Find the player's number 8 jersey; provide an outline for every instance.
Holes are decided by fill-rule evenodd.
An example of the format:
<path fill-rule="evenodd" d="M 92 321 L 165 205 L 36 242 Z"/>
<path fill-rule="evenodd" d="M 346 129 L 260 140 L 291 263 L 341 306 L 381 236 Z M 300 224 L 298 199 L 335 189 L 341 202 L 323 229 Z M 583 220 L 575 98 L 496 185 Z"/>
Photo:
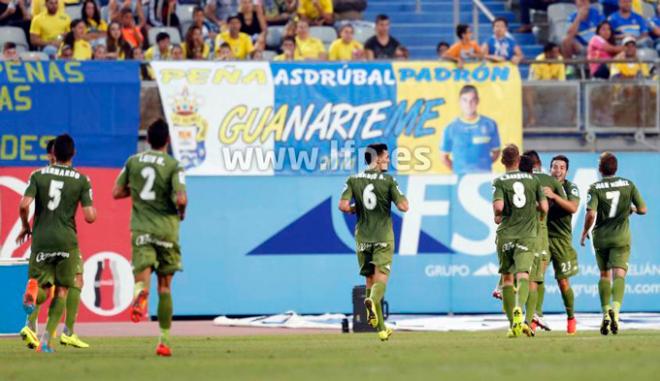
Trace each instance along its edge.
<path fill-rule="evenodd" d="M 502 221 L 497 230 L 498 235 L 504 238 L 536 238 L 539 221 L 537 211 L 538 202 L 546 199 L 541 186 L 539 180 L 531 174 L 517 171 L 508 173 L 499 177 L 493 182 L 493 201 L 500 200 L 504 201 L 504 207 L 502 215 Z"/>

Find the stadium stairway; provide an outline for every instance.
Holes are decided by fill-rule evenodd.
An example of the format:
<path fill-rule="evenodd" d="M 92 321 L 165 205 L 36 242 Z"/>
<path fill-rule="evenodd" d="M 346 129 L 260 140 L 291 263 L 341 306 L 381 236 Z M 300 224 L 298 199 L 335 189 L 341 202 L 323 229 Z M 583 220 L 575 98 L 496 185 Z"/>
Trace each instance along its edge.
<path fill-rule="evenodd" d="M 416 0 L 369 0 L 367 9 L 363 18 L 368 21 L 373 21 L 378 14 L 383 13 L 390 17 L 392 25 L 390 33 L 409 49 L 411 59 L 436 59 L 436 46 L 438 42 L 445 41 L 451 44 L 455 41 L 455 26 L 453 22 L 453 0 L 421 0 L 421 12 L 415 12 Z M 517 21 L 514 13 L 507 9 L 503 0 L 484 0 L 483 2 L 496 17 L 505 17 L 509 22 L 509 31 L 516 31 L 520 25 Z M 525 34 L 511 33 L 520 45 L 526 58 L 534 58 L 542 51 L 542 47 L 538 45 L 533 34 Z M 460 0 L 461 22 L 472 25 L 472 0 Z M 483 43 L 492 33 L 491 25 L 487 18 L 482 14 L 480 18 L 479 43 Z M 526 78 L 527 72 L 526 68 L 521 68 L 523 78 Z"/>

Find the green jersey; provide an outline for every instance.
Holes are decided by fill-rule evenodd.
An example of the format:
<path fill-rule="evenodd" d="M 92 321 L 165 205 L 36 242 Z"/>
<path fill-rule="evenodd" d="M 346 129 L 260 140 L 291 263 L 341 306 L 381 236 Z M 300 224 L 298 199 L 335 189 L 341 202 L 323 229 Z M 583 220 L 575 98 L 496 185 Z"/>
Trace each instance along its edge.
<path fill-rule="evenodd" d="M 355 232 L 356 240 L 361 243 L 386 242 L 394 240 L 391 213 L 391 202 L 396 204 L 405 199 L 396 181 L 391 175 L 375 170 L 367 170 L 361 173 L 350 176 L 347 180 L 341 197 L 342 201 L 354 199 L 358 219 Z"/>
<path fill-rule="evenodd" d="M 176 193 L 185 190 L 185 177 L 183 169 L 176 159 L 164 152 L 151 150 L 134 155 L 128 159 L 116 182 L 118 186 L 129 188 L 132 201 L 131 228 L 133 232 L 151 233 L 159 237 L 177 241 L 179 232 L 179 218 L 176 203 Z"/>
<path fill-rule="evenodd" d="M 84 207 L 92 206 L 92 193 L 91 184 L 88 177 L 71 167 L 57 164 L 45 167 L 35 171 L 30 177 L 24 196 L 35 198 L 35 209 L 32 244 L 31 249 L 33 253 L 47 252 L 45 253 L 67 252 L 78 248 L 77 233 L 75 219 L 77 208 L 79 203 Z"/>
<path fill-rule="evenodd" d="M 572 239 L 572 214 L 556 204 L 552 204 L 549 208 L 548 219 L 548 233 L 549 237 Z M 567 180 L 566 179 L 562 185 L 567 200 L 570 201 L 579 203 L 580 200 L 578 187 L 573 183 Z"/>
<path fill-rule="evenodd" d="M 593 232 L 593 244 L 596 249 L 622 247 L 630 245 L 629 216 L 631 212 L 631 204 L 638 208 L 646 206 L 643 199 L 632 181 L 619 177 L 614 176 L 604 178 L 590 186 L 587 199 L 587 209 L 596 211 L 597 215 L 596 223 Z"/>
<path fill-rule="evenodd" d="M 535 238 L 538 233 L 538 227 L 539 221 L 537 213 L 537 203 L 546 199 L 539 181 L 534 175 L 518 171 L 506 173 L 493 181 L 493 201 L 502 200 L 504 203 L 504 208 L 502 214 L 502 221 L 498 227 L 497 232 L 498 236 L 502 238 L 516 239 L 529 238 Z"/>
<path fill-rule="evenodd" d="M 532 174 L 538 179 L 540 184 L 542 188 L 549 187 L 554 193 L 559 195 L 563 199 L 567 199 L 566 193 L 561 185 L 558 180 L 551 176 L 545 173 L 536 171 Z M 539 211 L 538 212 L 540 222 L 539 226 L 540 230 L 546 234 L 548 234 L 548 218 Z"/>

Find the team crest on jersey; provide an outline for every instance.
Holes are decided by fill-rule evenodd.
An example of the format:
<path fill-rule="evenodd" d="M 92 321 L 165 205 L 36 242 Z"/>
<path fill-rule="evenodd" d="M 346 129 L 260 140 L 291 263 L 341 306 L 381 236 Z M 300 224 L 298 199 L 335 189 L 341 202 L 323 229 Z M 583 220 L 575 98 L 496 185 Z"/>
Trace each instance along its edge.
<path fill-rule="evenodd" d="M 172 136 L 180 156 L 180 161 L 185 170 L 196 167 L 202 164 L 206 157 L 205 141 L 208 128 L 208 123 L 198 112 L 199 106 L 202 101 L 201 99 L 189 93 L 187 87 L 184 87 L 182 91 L 171 100 L 172 113 Z"/>

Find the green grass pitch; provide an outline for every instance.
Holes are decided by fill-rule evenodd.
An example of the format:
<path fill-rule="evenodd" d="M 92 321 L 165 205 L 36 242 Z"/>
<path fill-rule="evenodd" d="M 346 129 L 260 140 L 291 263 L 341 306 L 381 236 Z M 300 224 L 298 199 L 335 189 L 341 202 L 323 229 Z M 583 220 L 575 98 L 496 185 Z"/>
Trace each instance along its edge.
<path fill-rule="evenodd" d="M 155 338 L 87 338 L 93 348 L 85 350 L 57 347 L 57 353 L 51 355 L 29 352 L 18 339 L 0 339 L 0 381 L 31 380 L 49 381 L 100 380 L 139 381 L 182 380 L 190 381 L 211 380 L 407 380 L 549 380 L 556 381 L 579 380 L 612 380 L 635 381 L 660 379 L 660 331 L 623 331 L 617 336 L 602 337 L 595 332 L 582 333 L 572 338 L 558 332 L 530 338 L 506 339 L 503 332 L 461 333 L 424 333 L 396 332 L 388 343 L 380 343 L 374 334 L 302 335 L 231 337 L 173 337 L 174 357 L 161 359 L 154 355 Z"/>

